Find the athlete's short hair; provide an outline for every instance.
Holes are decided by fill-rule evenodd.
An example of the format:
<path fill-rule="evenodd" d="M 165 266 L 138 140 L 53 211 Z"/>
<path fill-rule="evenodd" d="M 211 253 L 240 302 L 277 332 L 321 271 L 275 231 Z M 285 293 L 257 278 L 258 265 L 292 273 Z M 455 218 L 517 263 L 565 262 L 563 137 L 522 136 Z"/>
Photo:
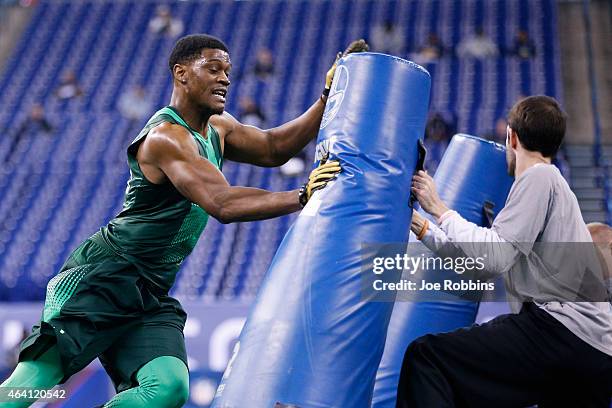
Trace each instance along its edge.
<path fill-rule="evenodd" d="M 183 64 L 200 57 L 202 50 L 207 48 L 212 49 L 219 49 L 229 53 L 227 46 L 219 39 L 213 36 L 205 34 L 195 34 L 185 36 L 179 39 L 175 45 L 169 57 L 169 68 L 172 73 L 174 64 Z"/>
<path fill-rule="evenodd" d="M 567 115 L 561 108 L 555 99 L 547 96 L 531 96 L 521 100 L 514 105 L 508 116 L 508 123 L 511 129 L 517 133 L 519 140 L 526 150 L 539 152 L 545 157 L 554 157 L 559 149 L 565 135 Z"/>

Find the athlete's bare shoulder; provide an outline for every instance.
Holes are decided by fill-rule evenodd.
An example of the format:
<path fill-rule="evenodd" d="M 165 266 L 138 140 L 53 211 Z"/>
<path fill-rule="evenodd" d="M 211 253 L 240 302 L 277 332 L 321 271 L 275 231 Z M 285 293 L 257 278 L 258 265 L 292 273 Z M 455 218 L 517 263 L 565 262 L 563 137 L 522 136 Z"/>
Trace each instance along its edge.
<path fill-rule="evenodd" d="M 144 150 L 145 156 L 152 158 L 156 158 L 171 155 L 180 155 L 190 152 L 197 152 L 197 146 L 188 130 L 181 125 L 165 122 L 151 129 L 140 150 Z"/>
<path fill-rule="evenodd" d="M 239 121 L 233 117 L 230 113 L 224 112 L 219 115 L 212 115 L 209 120 L 209 122 L 217 131 L 222 139 L 229 134 L 234 131 L 236 127 L 241 125 Z"/>
<path fill-rule="evenodd" d="M 179 125 L 166 122 L 157 126 L 151 130 L 139 148 L 136 156 L 143 173 L 148 180 L 156 184 L 162 183 L 166 181 L 166 176 L 161 169 L 175 163 L 183 162 L 193 160 L 198 156 L 197 146 L 187 129 Z"/>

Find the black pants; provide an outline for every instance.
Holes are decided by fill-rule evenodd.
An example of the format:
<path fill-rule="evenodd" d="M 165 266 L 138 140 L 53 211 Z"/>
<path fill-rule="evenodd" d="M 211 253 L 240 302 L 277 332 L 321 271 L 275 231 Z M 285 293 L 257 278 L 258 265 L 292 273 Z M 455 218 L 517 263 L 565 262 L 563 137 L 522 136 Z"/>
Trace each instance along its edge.
<path fill-rule="evenodd" d="M 594 407 L 609 408 L 612 391 L 612 357 L 599 351 L 580 339 L 554 318 L 534 304 L 525 304 L 520 314 L 501 316 L 485 324 L 446 333 L 424 336 L 412 342 L 405 353 L 399 381 L 397 408 L 418 407 L 429 408 L 460 407 L 527 407 L 537 404 L 541 408 L 560 408 L 564 407 L 581 408 Z"/>

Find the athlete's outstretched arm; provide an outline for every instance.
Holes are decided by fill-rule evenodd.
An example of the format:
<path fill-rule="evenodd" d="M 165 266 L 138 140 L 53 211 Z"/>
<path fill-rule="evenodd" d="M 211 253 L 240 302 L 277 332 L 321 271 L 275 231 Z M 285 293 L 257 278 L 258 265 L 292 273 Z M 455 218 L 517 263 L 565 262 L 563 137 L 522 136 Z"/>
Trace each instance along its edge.
<path fill-rule="evenodd" d="M 191 135 L 181 126 L 165 123 L 152 130 L 139 148 L 138 159 L 143 172 L 147 170 L 160 173 L 162 178 L 155 177 L 154 182 L 171 182 L 183 196 L 200 206 L 212 216 L 223 223 L 268 219 L 297 211 L 302 208 L 297 190 L 285 192 L 270 192 L 262 189 L 230 186 L 221 172 L 210 162 L 199 155 L 197 147 Z M 336 171 L 326 173 L 311 181 L 315 187 L 323 187 Z"/>
<path fill-rule="evenodd" d="M 352 42 L 344 52 L 338 53 L 336 59 L 326 76 L 324 95 L 320 98 L 305 112 L 301 116 L 278 127 L 266 130 L 262 130 L 252 126 L 243 125 L 227 113 L 210 119 L 214 125 L 224 128 L 225 139 L 224 137 L 225 146 L 224 155 L 227 159 L 268 167 L 280 166 L 303 149 L 317 135 L 325 106 L 325 102 L 331 86 L 338 59 L 351 53 L 367 51 L 369 46 L 361 39 Z"/>
<path fill-rule="evenodd" d="M 297 118 L 278 127 L 266 130 L 242 124 L 226 112 L 222 117 L 211 118 L 212 125 L 220 127 L 225 131 L 224 145 L 225 143 L 224 157 L 230 160 L 267 167 L 280 166 L 298 153 L 317 135 L 325 106 L 320 98 L 305 112 Z"/>

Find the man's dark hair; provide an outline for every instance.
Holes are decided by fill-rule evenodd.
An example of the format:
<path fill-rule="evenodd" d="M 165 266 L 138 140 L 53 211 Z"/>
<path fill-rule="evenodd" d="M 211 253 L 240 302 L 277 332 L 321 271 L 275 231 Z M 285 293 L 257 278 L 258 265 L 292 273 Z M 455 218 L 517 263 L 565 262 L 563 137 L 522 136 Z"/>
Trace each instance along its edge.
<path fill-rule="evenodd" d="M 541 152 L 544 157 L 554 157 L 558 150 L 563 140 L 566 129 L 566 123 L 567 115 L 561 108 L 555 99 L 547 96 L 531 96 L 517 102 L 511 110 L 508 116 L 508 123 L 511 129 L 517 133 L 519 141 L 526 150 Z"/>
<path fill-rule="evenodd" d="M 169 58 L 169 68 L 172 73 L 174 64 L 184 64 L 201 56 L 201 51 L 206 48 L 213 49 L 219 49 L 229 53 L 227 46 L 219 39 L 213 36 L 202 34 L 193 34 L 180 38 L 175 45 Z"/>

